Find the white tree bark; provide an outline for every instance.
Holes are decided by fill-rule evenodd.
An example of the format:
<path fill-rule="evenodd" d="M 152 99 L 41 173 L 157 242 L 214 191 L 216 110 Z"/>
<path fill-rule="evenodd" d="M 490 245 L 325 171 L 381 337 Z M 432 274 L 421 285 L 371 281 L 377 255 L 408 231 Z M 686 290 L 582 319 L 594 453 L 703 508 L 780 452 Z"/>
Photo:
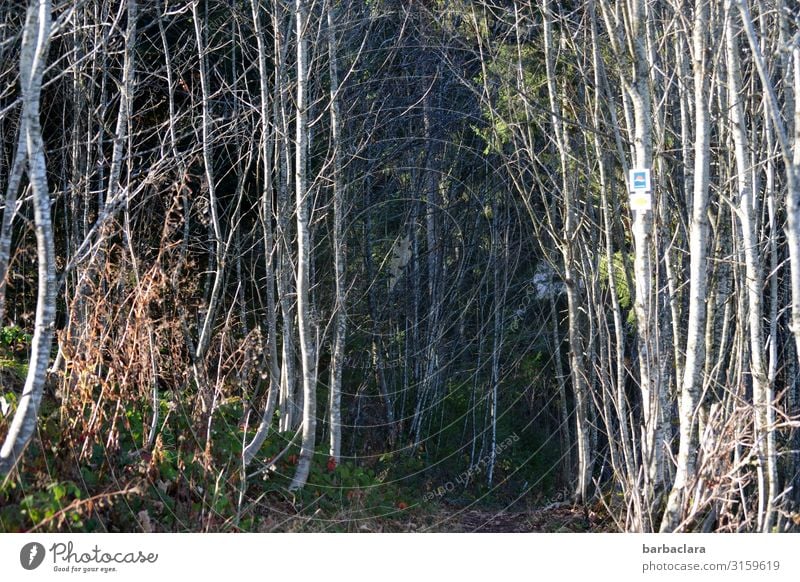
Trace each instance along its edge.
<path fill-rule="evenodd" d="M 643 509 L 642 522 L 637 527 L 645 531 L 653 530 L 652 516 L 664 486 L 664 457 L 665 423 L 661 403 L 665 401 L 666 387 L 660 377 L 660 355 L 657 293 L 654 289 L 654 228 L 653 211 L 633 211 L 634 267 L 635 292 L 634 309 L 637 325 L 637 337 L 639 381 L 642 404 L 642 420 L 640 444 L 644 481 L 641 487 Z M 651 91 L 648 83 L 650 62 L 647 50 L 647 16 L 645 0 L 633 0 L 626 5 L 613 5 L 604 0 L 600 3 L 612 50 L 618 58 L 629 58 L 633 64 L 631 76 L 620 70 L 620 78 L 630 102 L 623 100 L 628 127 L 633 127 L 633 165 L 638 168 L 652 168 L 652 120 Z M 657 193 L 653 192 L 654 207 L 657 203 Z"/>
<path fill-rule="evenodd" d="M 661 489 L 663 476 L 663 430 L 660 407 L 660 392 L 663 388 L 659 382 L 657 345 L 655 339 L 658 328 L 657 315 L 658 309 L 653 290 L 653 211 L 634 211 L 633 233 L 635 250 L 634 271 L 636 292 L 634 307 L 637 321 L 639 370 L 643 409 L 642 444 L 642 459 L 645 469 L 645 505 L 649 508 L 655 501 L 656 490 Z M 645 46 L 645 9 L 643 0 L 636 0 L 633 4 L 631 40 L 634 47 L 634 74 L 629 92 L 633 106 L 635 167 L 650 168 L 652 164 L 652 115 L 650 90 L 648 86 L 648 64 Z M 648 532 L 653 526 L 646 523 L 643 528 Z"/>
<path fill-rule="evenodd" d="M 124 151 L 129 133 L 130 115 L 132 110 L 135 85 L 135 55 L 138 9 L 137 0 L 127 0 L 127 25 L 125 37 L 125 50 L 123 60 L 123 71 L 120 86 L 120 105 L 117 117 L 112 149 L 112 157 L 110 166 L 107 193 L 105 199 L 106 205 L 115 201 L 121 190 L 120 181 L 124 156 Z"/>
<path fill-rule="evenodd" d="M 308 9 L 306 0 L 297 0 L 295 5 L 297 56 L 296 64 L 297 76 L 295 164 L 295 183 L 297 230 L 297 311 L 303 380 L 302 444 L 296 472 L 289 490 L 297 490 L 305 485 L 309 473 L 315 445 L 316 419 L 316 384 L 317 380 L 315 326 L 312 320 L 310 277 L 311 245 L 309 227 L 309 213 L 307 181 L 308 121 L 307 99 L 308 81 L 308 42 L 307 37 Z"/>
<path fill-rule="evenodd" d="M 263 183 L 261 220 L 264 239 L 264 246 L 266 275 L 265 280 L 267 301 L 268 363 L 269 385 L 266 404 L 255 435 L 243 450 L 243 465 L 249 464 L 258 452 L 268 434 L 277 401 L 277 395 L 280 388 L 280 371 L 278 367 L 277 334 L 275 291 L 275 274 L 274 263 L 275 245 L 272 225 L 273 207 L 272 166 L 272 144 L 269 111 L 269 92 L 268 83 L 269 73 L 266 55 L 266 49 L 257 0 L 251 0 L 251 9 L 258 53 L 259 86 L 260 92 L 260 111 L 262 131 L 261 139 L 262 179 Z"/>
<path fill-rule="evenodd" d="M 653 256 L 655 251 L 653 211 L 633 211 L 634 267 L 635 292 L 634 309 L 637 325 L 637 338 L 639 381 L 642 402 L 640 447 L 644 481 L 641 486 L 642 506 L 642 522 L 637 527 L 645 532 L 653 530 L 653 515 L 664 487 L 664 468 L 665 416 L 661 405 L 666 399 L 666 386 L 660 375 L 660 353 L 657 292 L 654 288 L 653 276 L 655 268 Z M 620 70 L 620 79 L 630 101 L 623 100 L 627 125 L 633 128 L 633 166 L 640 168 L 651 168 L 653 159 L 651 90 L 648 83 L 650 62 L 647 50 L 647 16 L 645 0 L 633 0 L 626 5 L 615 5 L 603 0 L 600 3 L 612 50 L 618 58 L 629 58 L 633 64 L 631 76 Z M 658 192 L 653 192 L 654 206 L 658 204 Z"/>
<path fill-rule="evenodd" d="M 25 135 L 28 158 L 28 172 L 33 197 L 38 266 L 38 287 L 35 326 L 31 347 L 32 352 L 26 379 L 16 412 L 0 452 L 0 476 L 5 476 L 12 470 L 22 454 L 36 428 L 37 416 L 49 364 L 55 314 L 56 285 L 54 247 L 49 193 L 46 172 L 46 163 L 40 121 L 40 99 L 42 83 L 50 39 L 51 25 L 51 5 L 49 0 L 30 0 L 28 8 L 20 56 L 20 79 L 22 95 L 22 127 Z"/>
<path fill-rule="evenodd" d="M 755 440 L 757 458 L 766 482 L 759 478 L 759 487 L 763 489 L 758 497 L 764 501 L 758 517 L 759 528 L 769 532 L 774 520 L 773 501 L 776 495 L 777 481 L 776 461 L 774 451 L 774 431 L 769 428 L 769 411 L 772 404 L 771 392 L 765 362 L 765 349 L 763 337 L 763 309 L 762 305 L 763 277 L 755 223 L 755 207 L 751 187 L 751 173 L 753 167 L 742 102 L 742 86 L 739 60 L 737 16 L 729 0 L 726 4 L 728 15 L 726 22 L 726 49 L 729 104 L 728 108 L 735 151 L 737 187 L 739 198 L 738 216 L 742 227 L 748 307 L 747 319 L 750 345 L 750 366 L 753 389 Z"/>
<path fill-rule="evenodd" d="M 278 128 L 276 132 L 276 156 L 278 160 L 277 215 L 277 235 L 276 239 L 278 254 L 276 281 L 282 320 L 281 355 L 281 379 L 279 401 L 280 411 L 279 430 L 283 432 L 293 430 L 298 425 L 297 402 L 297 377 L 295 327 L 295 317 L 293 255 L 291 223 L 292 205 L 290 200 L 291 164 L 289 110 L 290 98 L 288 92 L 290 85 L 286 69 L 291 23 L 284 28 L 284 11 L 282 2 L 274 0 L 272 6 L 272 24 L 274 39 L 274 62 L 276 79 L 273 100 L 273 117 Z"/>
<path fill-rule="evenodd" d="M 197 362 L 204 358 L 210 344 L 211 330 L 217 311 L 224 273 L 224 259 L 225 255 L 218 211 L 211 141 L 213 137 L 213 130 L 210 112 L 210 94 L 208 77 L 205 64 L 206 59 L 203 32 L 198 11 L 199 0 L 192 3 L 192 12 L 198 56 L 201 91 L 202 124 L 202 147 L 206 184 L 209 197 L 208 203 L 214 247 L 213 258 L 213 270 L 214 276 L 212 289 L 202 322 L 194 356 Z M 201 402 L 204 412 L 209 404 L 203 395 L 207 387 L 198 386 L 201 396 Z"/>
<path fill-rule="evenodd" d="M 792 296 L 791 329 L 795 338 L 796 353 L 800 357 L 800 143 L 798 123 L 800 119 L 800 108 L 797 97 L 800 90 L 800 49 L 796 39 L 792 48 L 794 68 L 795 136 L 791 146 L 781 115 L 774 87 L 768 73 L 746 1 L 736 0 L 744 31 L 747 37 L 764 91 L 766 108 L 776 135 L 786 170 L 786 209 L 787 219 L 786 234 L 790 263 L 790 279 Z M 758 527 L 767 532 L 772 529 L 775 516 L 773 505 L 777 494 L 777 458 L 775 436 L 774 392 L 764 363 L 761 315 L 761 294 L 763 290 L 763 277 L 758 268 L 758 256 L 746 257 L 746 261 L 754 263 L 752 269 L 747 265 L 748 296 L 750 300 L 749 325 L 750 329 L 754 406 L 756 410 L 755 421 L 756 453 L 761 471 L 759 481 L 766 478 L 766 484 L 760 484 L 760 495 Z M 754 227 L 750 224 L 751 233 L 744 231 L 744 236 L 752 236 L 751 245 L 745 240 L 746 252 L 755 253 L 755 241 Z M 747 213 L 743 208 L 745 201 L 743 196 L 740 208 L 740 220 L 745 221 L 753 212 L 748 203 Z M 740 173 L 739 155 L 737 150 L 737 165 Z M 747 139 L 743 132 L 738 139 Z M 738 130 L 734 126 L 734 138 Z M 746 140 L 741 147 L 746 148 Z"/>
<path fill-rule="evenodd" d="M 708 71 L 706 53 L 708 30 L 708 0 L 695 0 L 693 34 L 693 62 L 695 113 L 695 135 L 693 197 L 689 244 L 690 265 L 689 280 L 689 311 L 686 334 L 686 350 L 679 406 L 680 438 L 675 477 L 661 524 L 661 531 L 674 531 L 681 522 L 687 487 L 691 482 L 695 473 L 696 432 L 695 427 L 696 410 L 702 386 L 702 376 L 705 359 L 705 340 L 704 335 L 706 318 L 708 222 L 709 162 L 710 126 L 708 110 Z"/>
<path fill-rule="evenodd" d="M 556 89 L 555 78 L 552 27 L 550 1 L 544 3 L 542 10 L 544 34 L 545 60 L 549 101 L 551 109 L 551 120 L 561 164 L 561 184 L 564 203 L 564 221 L 561 246 L 563 256 L 568 308 L 570 355 L 570 368 L 575 400 L 576 426 L 576 435 L 578 454 L 578 473 L 575 490 L 576 503 L 585 503 L 588 497 L 592 466 L 592 460 L 590 455 L 589 420 L 588 408 L 591 404 L 587 372 L 584 354 L 584 342 L 580 328 L 580 315 L 581 301 L 576 269 L 575 246 L 576 231 L 578 224 L 575 196 L 568 175 L 569 144 L 563 128 L 561 112 Z"/>
<path fill-rule="evenodd" d="M 342 159 L 341 122 L 339 89 L 338 50 L 335 31 L 336 17 L 333 0 L 330 1 L 327 11 L 327 35 L 329 58 L 331 140 L 333 144 L 333 239 L 335 282 L 335 312 L 334 334 L 330 368 L 329 407 L 329 451 L 336 464 L 340 463 L 341 447 L 341 392 L 347 322 L 345 287 L 346 252 L 343 235 L 344 191 Z"/>
<path fill-rule="evenodd" d="M 794 84 L 793 92 L 794 104 L 794 143 L 793 162 L 794 166 L 795 186 L 800 182 L 800 39 L 795 36 L 795 43 L 792 49 L 792 61 Z M 800 496 L 797 492 L 800 487 L 800 474 L 798 470 L 800 466 L 800 434 L 796 433 L 793 442 L 794 449 L 791 466 L 794 470 L 794 477 L 792 484 L 795 490 L 795 500 L 800 500 Z M 790 414 L 797 414 L 800 401 L 800 387 L 797 382 L 792 382 L 787 385 L 794 385 L 794 389 L 790 394 L 789 400 L 790 408 Z M 798 212 L 800 204 L 800 193 L 795 192 L 795 197 L 793 211 Z M 796 352 L 800 355 L 800 344 L 796 344 Z M 796 303 L 793 307 L 793 314 L 798 312 Z M 800 234 L 795 233 L 795 242 L 800 238 Z M 795 326 L 795 338 L 798 338 L 798 330 Z M 795 217 L 794 226 L 797 227 L 797 217 Z M 792 289 L 800 288 L 799 286 Z"/>
<path fill-rule="evenodd" d="M 791 329 L 795 338 L 796 354 L 800 359 L 800 180 L 800 138 L 797 120 L 800 116 L 797 103 L 800 84 L 797 75 L 800 70 L 800 50 L 795 39 L 792 49 L 795 74 L 795 130 L 794 143 L 790 144 L 785 124 L 783 122 L 773 83 L 768 73 L 756 35 L 748 6 L 746 0 L 736 0 L 742 20 L 743 29 L 747 36 L 766 99 L 767 111 L 771 119 L 786 171 L 786 184 L 787 188 L 786 205 L 787 223 L 786 232 L 790 263 L 790 278 L 792 294 Z"/>

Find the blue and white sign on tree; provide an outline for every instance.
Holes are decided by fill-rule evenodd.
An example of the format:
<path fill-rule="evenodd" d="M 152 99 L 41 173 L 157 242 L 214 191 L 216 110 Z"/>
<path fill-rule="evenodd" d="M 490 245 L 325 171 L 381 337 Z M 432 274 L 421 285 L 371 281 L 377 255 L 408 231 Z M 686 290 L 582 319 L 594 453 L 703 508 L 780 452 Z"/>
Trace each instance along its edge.
<path fill-rule="evenodd" d="M 651 178 L 650 169 L 640 169 L 631 169 L 629 173 L 629 185 L 630 195 L 629 202 L 631 210 L 651 210 L 652 206 L 651 191 Z"/>
<path fill-rule="evenodd" d="M 651 192 L 651 180 L 650 169 L 631 169 L 629 173 L 630 177 L 629 181 L 630 185 L 630 190 L 632 193 L 645 192 Z"/>

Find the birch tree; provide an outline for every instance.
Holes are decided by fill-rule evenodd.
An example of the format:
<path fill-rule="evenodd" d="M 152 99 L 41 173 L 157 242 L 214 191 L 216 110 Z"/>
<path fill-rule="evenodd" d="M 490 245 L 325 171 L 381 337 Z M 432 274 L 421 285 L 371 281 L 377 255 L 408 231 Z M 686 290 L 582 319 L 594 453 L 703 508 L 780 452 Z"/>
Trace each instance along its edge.
<path fill-rule="evenodd" d="M 591 404 L 589 393 L 588 377 L 584 357 L 584 341 L 582 335 L 580 309 L 582 301 L 576 268 L 576 258 L 575 241 L 578 225 L 576 197 L 569 179 L 568 160 L 572 157 L 562 123 L 561 109 L 559 105 L 555 78 L 551 13 L 551 3 L 545 2 L 542 9 L 543 14 L 545 59 L 547 70 L 547 84 L 552 123 L 560 162 L 561 192 L 564 204 L 564 223 L 561 243 L 563 256 L 568 305 L 571 377 L 575 396 L 577 447 L 578 445 L 578 476 L 576 481 L 575 498 L 577 503 L 584 503 L 588 500 L 592 461 L 590 454 L 589 431 L 589 415 L 588 408 Z"/>
<path fill-rule="evenodd" d="M 56 290 L 55 260 L 49 189 L 47 181 L 45 151 L 40 122 L 40 109 L 42 81 L 47 61 L 51 30 L 51 4 L 49 0 L 31 0 L 28 5 L 20 56 L 20 80 L 22 100 L 22 121 L 20 131 L 24 133 L 28 173 L 33 198 L 38 267 L 38 286 L 34 332 L 31 344 L 31 356 L 23 390 L 11 425 L 0 450 L 0 475 L 7 476 L 17 463 L 35 430 L 50 358 L 55 312 Z"/>
<path fill-rule="evenodd" d="M 747 319 L 749 334 L 751 368 L 753 391 L 755 449 L 760 471 L 759 478 L 759 500 L 758 515 L 759 529 L 770 532 L 774 519 L 774 502 L 777 492 L 777 483 L 774 432 L 770 424 L 770 410 L 773 405 L 772 391 L 767 374 L 763 333 L 763 312 L 762 299 L 764 283 L 762 261 L 756 230 L 756 205 L 752 191 L 752 172 L 753 164 L 744 113 L 739 44 L 739 26 L 740 16 L 730 1 L 725 3 L 727 12 L 725 37 L 730 126 L 733 139 L 736 169 L 736 183 L 739 203 L 737 214 L 741 224 L 745 261 L 745 271 L 748 306 Z"/>
<path fill-rule="evenodd" d="M 679 405 L 680 421 L 680 438 L 676 473 L 661 525 L 661 531 L 674 531 L 680 523 L 687 489 L 693 479 L 695 471 L 695 420 L 699 397 L 702 387 L 702 375 L 705 358 L 704 333 L 706 320 L 708 221 L 709 188 L 710 128 L 708 105 L 709 68 L 707 55 L 708 15 L 709 8 L 707 0 L 695 0 L 692 28 L 695 130 L 693 197 L 690 230 L 689 309 L 686 336 L 686 350 Z"/>
<path fill-rule="evenodd" d="M 302 444 L 297 470 L 289 489 L 301 489 L 307 480 L 314 451 L 316 432 L 316 390 L 317 374 L 315 325 L 312 319 L 311 296 L 309 272 L 312 251 L 309 229 L 309 212 L 307 178 L 308 122 L 307 98 L 308 84 L 308 8 L 306 0 L 295 0 L 297 93 L 296 97 L 295 172 L 294 176 L 297 229 L 297 309 L 303 381 Z"/>
<path fill-rule="evenodd" d="M 250 463 L 267 437 L 275 410 L 281 380 L 279 367 L 275 291 L 275 239 L 273 229 L 273 203 L 274 193 L 272 172 L 273 164 L 273 122 L 269 106 L 270 96 L 268 81 L 267 48 L 262 27 L 259 3 L 255 0 L 251 0 L 250 4 L 258 55 L 258 76 L 259 80 L 261 131 L 260 151 L 262 171 L 261 217 L 263 234 L 266 276 L 265 281 L 267 304 L 267 322 L 269 358 L 268 367 L 269 388 L 264 411 L 255 434 L 243 451 L 243 461 L 245 465 Z"/>
<path fill-rule="evenodd" d="M 646 532 L 652 529 L 652 513 L 664 484 L 664 455 L 663 446 L 665 431 L 662 405 L 666 388 L 659 377 L 658 303 L 653 281 L 654 228 L 652 211 L 635 210 L 633 214 L 634 265 L 635 297 L 634 304 L 637 326 L 638 368 L 642 407 L 641 450 L 642 463 L 645 467 L 643 489 L 646 523 L 640 525 Z M 613 6 L 602 0 L 600 4 L 611 46 L 616 56 L 632 63 L 631 74 L 620 70 L 620 80 L 630 100 L 633 112 L 630 130 L 633 140 L 633 166 L 637 168 L 651 168 L 653 159 L 652 148 L 652 99 L 649 83 L 649 61 L 647 49 L 647 13 L 645 0 L 634 0 L 626 10 L 619 5 Z M 653 201 L 658 204 L 656 192 Z"/>
<path fill-rule="evenodd" d="M 344 188 L 342 160 L 341 117 L 339 89 L 338 43 L 336 37 L 336 12 L 333 0 L 329 0 L 327 11 L 327 32 L 330 85 L 330 119 L 333 165 L 333 236 L 332 243 L 334 255 L 335 284 L 334 335 L 331 362 L 329 399 L 330 456 L 339 464 L 341 453 L 341 404 L 342 374 L 347 324 L 345 276 L 346 266 L 346 251 L 343 238 Z"/>
<path fill-rule="evenodd" d="M 44 525 L 20 511 L 54 482 L 71 482 L 70 462 L 96 471 L 97 480 L 79 479 L 80 499 L 105 499 L 117 487 L 144 507 L 175 507 L 148 518 L 159 527 L 212 530 L 284 527 L 264 518 L 281 492 L 321 495 L 312 510 L 366 511 L 367 490 L 408 478 L 408 490 L 434 491 L 430 467 L 471 493 L 530 499 L 533 505 L 562 491 L 587 509 L 599 502 L 616 529 L 627 531 L 795 531 L 800 457 L 798 327 L 798 166 L 800 158 L 800 52 L 792 3 L 733 0 L 539 2 L 468 0 L 432 3 L 226 0 L 63 2 L 13 0 L 0 5 L 0 469 L 20 486 L 0 488 L 0 527 L 17 506 L 21 527 L 79 528 L 63 514 L 92 511 L 75 497 Z M 627 211 L 629 169 L 651 169 L 653 209 Z M 332 456 L 321 484 L 315 455 Z M 129 507 L 120 503 L 101 512 L 111 520 Z M 60 344 L 49 374 L 51 336 Z M 302 529 L 315 526 L 297 503 Z M 359 480 L 353 497 L 328 485 L 347 487 Z"/>

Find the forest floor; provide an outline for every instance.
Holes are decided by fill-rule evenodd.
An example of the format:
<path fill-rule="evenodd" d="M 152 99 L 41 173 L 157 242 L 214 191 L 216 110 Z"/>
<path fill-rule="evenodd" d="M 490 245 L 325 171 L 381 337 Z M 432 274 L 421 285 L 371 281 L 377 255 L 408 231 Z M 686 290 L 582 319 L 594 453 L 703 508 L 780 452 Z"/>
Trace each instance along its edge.
<path fill-rule="evenodd" d="M 405 523 L 400 531 L 411 532 L 468 533 L 567 533 L 613 531 L 613 523 L 594 511 L 567 503 L 555 503 L 545 507 L 518 511 L 473 507 L 459 509 L 444 505 L 434 508 L 433 511 L 423 513 L 416 519 Z"/>
<path fill-rule="evenodd" d="M 454 511 L 446 506 L 433 516 L 435 520 L 424 527 L 421 531 L 462 533 L 524 533 L 541 532 L 539 533 L 605 531 L 609 526 L 602 517 L 595 512 L 565 503 L 528 511 L 520 512 L 474 508 Z"/>
<path fill-rule="evenodd" d="M 373 533 L 559 533 L 604 532 L 617 531 L 612 520 L 601 513 L 562 501 L 538 508 L 519 510 L 469 506 L 459 508 L 445 503 L 432 504 L 411 508 L 395 514 L 365 518 L 360 518 L 355 515 L 341 514 L 324 518 L 318 513 L 312 516 L 300 514 L 273 521 L 267 531 L 303 532 L 338 531 Z"/>

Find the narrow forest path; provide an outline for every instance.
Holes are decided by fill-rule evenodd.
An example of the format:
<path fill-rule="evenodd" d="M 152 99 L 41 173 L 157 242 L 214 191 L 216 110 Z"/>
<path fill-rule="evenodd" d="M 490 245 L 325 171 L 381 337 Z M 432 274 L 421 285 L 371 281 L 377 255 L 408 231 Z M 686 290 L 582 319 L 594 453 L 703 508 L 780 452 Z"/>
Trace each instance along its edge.
<path fill-rule="evenodd" d="M 459 510 L 444 506 L 432 515 L 433 522 L 412 531 L 482 533 L 519 533 L 590 532 L 608 531 L 611 525 L 603 517 L 591 510 L 584 511 L 584 508 L 566 503 L 556 503 L 540 508 L 527 511 L 509 511 L 493 509 L 473 508 Z"/>
<path fill-rule="evenodd" d="M 280 532 L 321 532 L 343 531 L 365 533 L 554 533 L 611 532 L 618 531 L 612 519 L 596 508 L 585 508 L 566 502 L 557 502 L 542 507 L 524 508 L 503 508 L 471 505 L 459 507 L 452 504 L 443 503 L 412 507 L 405 511 L 369 517 L 358 516 L 358 512 L 348 512 L 325 516 L 316 510 L 306 514 L 291 515 L 292 509 L 287 506 L 283 512 L 265 515 L 267 520 L 259 531 Z"/>

